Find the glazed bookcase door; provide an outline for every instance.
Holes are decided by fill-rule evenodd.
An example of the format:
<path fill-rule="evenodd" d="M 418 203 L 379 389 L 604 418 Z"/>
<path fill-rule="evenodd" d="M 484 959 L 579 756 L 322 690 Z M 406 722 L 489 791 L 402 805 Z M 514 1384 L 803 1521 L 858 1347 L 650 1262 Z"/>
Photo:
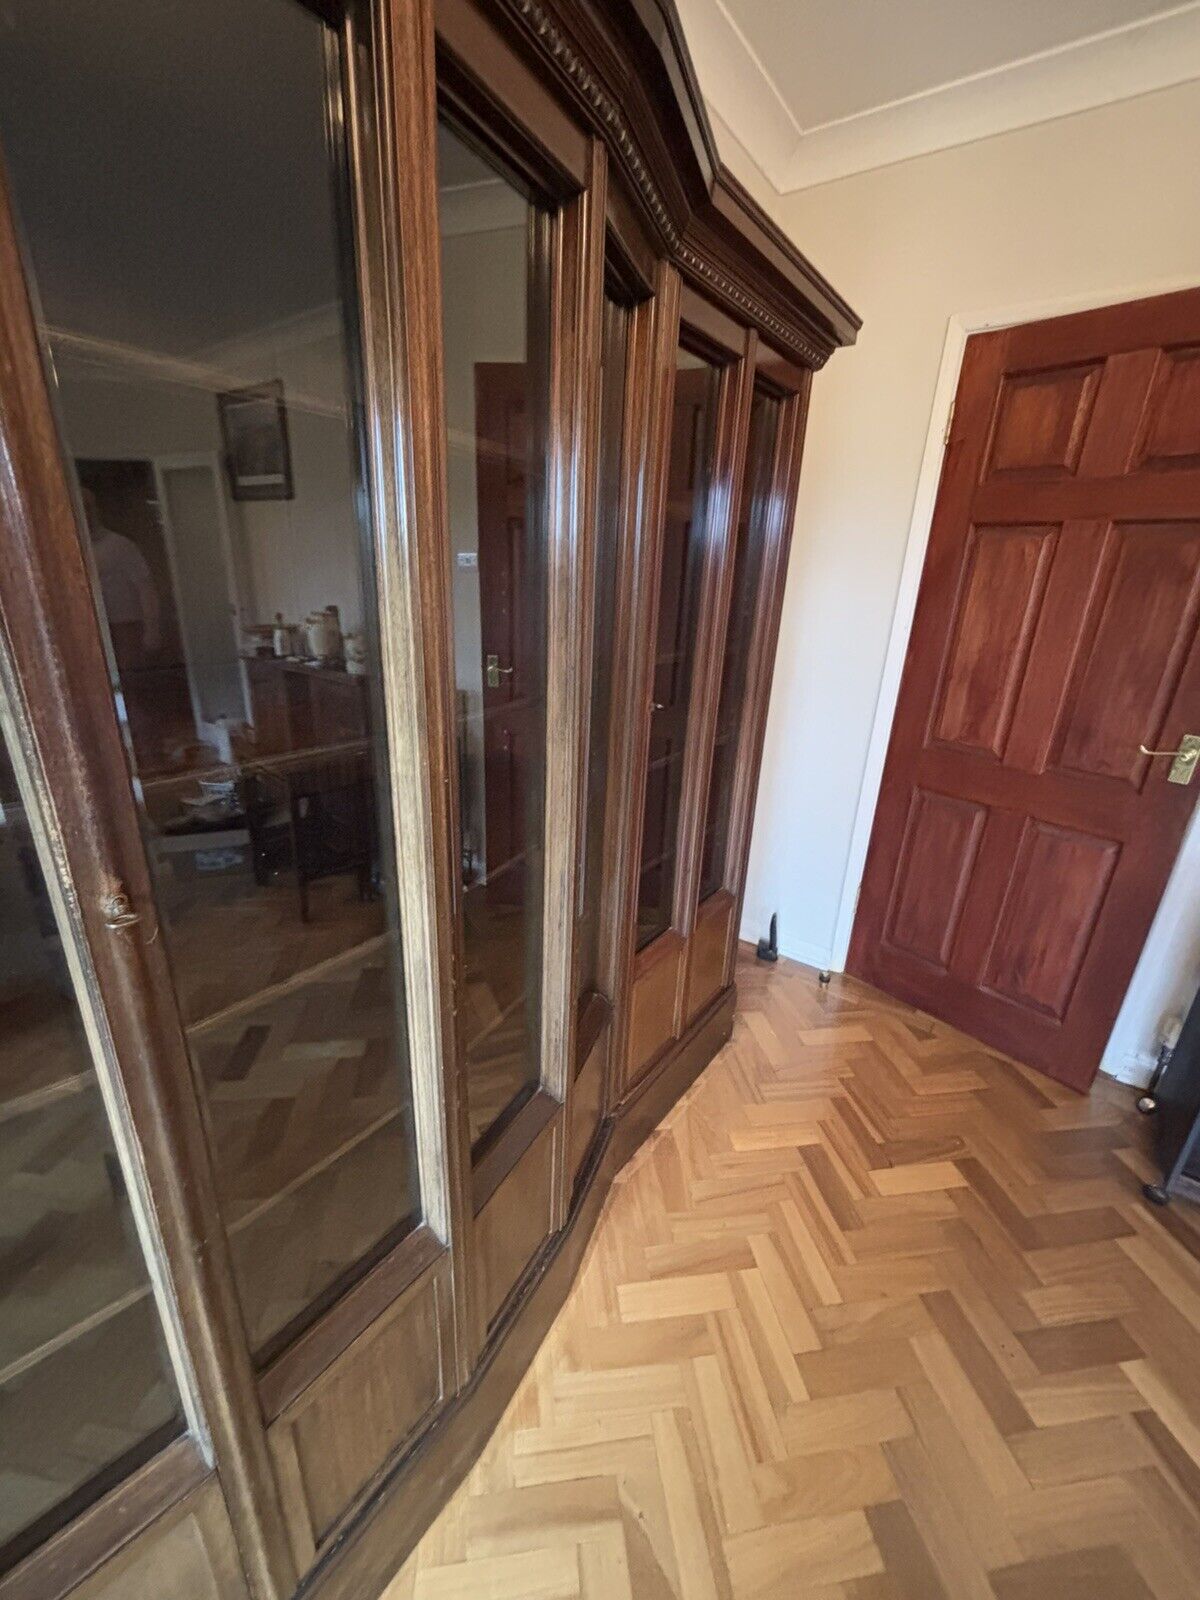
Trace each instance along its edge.
<path fill-rule="evenodd" d="M 592 670 L 584 712 L 585 749 L 580 811 L 575 967 L 576 1020 L 567 1154 L 568 1176 L 573 1185 L 597 1138 L 605 1106 L 613 1016 L 611 964 L 605 912 L 613 907 L 611 853 L 619 797 L 614 777 L 614 720 L 620 708 L 620 679 L 615 655 L 618 619 L 625 579 L 623 505 L 624 465 L 629 454 L 626 438 L 627 396 L 637 308 L 605 288 L 597 429 L 595 514 L 582 598 Z"/>
<path fill-rule="evenodd" d="M 151 1463 L 157 1469 L 167 1455 L 203 1470 L 184 1409 L 191 1376 L 177 1377 L 168 1341 L 178 1350 L 175 1308 L 161 1279 L 155 1285 L 156 1228 L 141 1199 L 141 1176 L 125 1137 L 118 1084 L 113 1080 L 90 990 L 86 951 L 77 947 L 34 772 L 27 758 L 12 675 L 0 673 L 0 872 L 5 910 L 0 972 L 0 1242 L 7 1265 L 0 1300 L 0 1574 L 19 1566 L 83 1511 Z"/>
<path fill-rule="evenodd" d="M 715 706 L 700 802 L 703 825 L 699 836 L 683 1015 L 686 1027 L 732 979 L 759 758 L 764 727 L 782 581 L 795 506 L 795 491 L 809 376 L 759 345 L 756 349 L 743 467 L 725 560 L 723 614 L 711 636 L 717 665 L 714 683 Z"/>
<path fill-rule="evenodd" d="M 634 789 L 639 796 L 630 983 L 623 1080 L 626 1092 L 640 1081 L 679 1037 L 690 1017 L 686 1002 L 700 845 L 700 817 L 706 785 L 716 699 L 711 645 L 725 612 L 731 515 L 740 480 L 754 340 L 689 290 L 683 297 L 680 331 L 672 348 L 662 351 L 664 408 L 657 454 L 663 501 L 657 512 L 657 538 L 646 554 L 654 577 L 641 719 L 645 741 Z"/>
<path fill-rule="evenodd" d="M 380 1591 L 494 1426 L 564 1297 L 614 1175 L 732 1030 L 731 964 L 809 377 L 765 349 L 817 365 L 857 327 L 853 314 L 720 168 L 674 20 L 651 36 L 637 7 L 548 0 L 210 0 L 203 6 L 39 7 L 21 0 L 0 17 L 0 454 L 0 657 L 8 766 L 0 762 L 0 867 L 33 935 L 1 946 L 0 1050 L 0 1143 L 38 1173 L 0 1222 L 53 1290 L 0 1302 L 0 1471 L 26 1474 L 0 1528 L 0 1600 L 110 1600 L 156 1588 L 188 1600 L 337 1600 Z M 75 1427 L 81 1354 L 106 1443 L 47 1481 L 37 1451 Z M 739 497 L 743 455 L 763 470 L 751 416 L 756 385 L 777 409 L 767 515 Z M 760 536 L 757 574 L 737 574 L 739 503 Z M 79 1155 L 65 1198 L 41 1131 Z M 39 1203 L 73 1219 L 46 1263 Z M 747 653 L 740 711 L 722 665 Z M 758 590 L 752 629 L 737 598 Z"/>
<path fill-rule="evenodd" d="M 576 1035 L 569 1118 L 568 1175 L 577 1198 L 603 1148 L 612 1101 L 612 1067 L 619 1024 L 617 995 L 622 992 L 626 890 L 621 862 L 632 822 L 633 798 L 628 781 L 630 708 L 638 689 L 631 670 L 636 635 L 644 504 L 649 491 L 649 450 L 656 330 L 662 311 L 643 255 L 641 269 L 630 259 L 628 247 L 645 245 L 611 194 L 605 288 L 596 457 L 596 502 L 592 536 L 586 551 L 582 603 L 586 632 L 582 641 L 591 658 L 591 681 L 585 709 L 585 744 L 579 845 L 576 968 Z"/>
<path fill-rule="evenodd" d="M 474 1219 L 471 1283 L 474 1338 L 481 1343 L 565 1216 L 568 1184 L 568 1103 L 573 1094 L 576 1021 L 575 962 L 583 739 L 590 675 L 579 641 L 595 491 L 593 454 L 601 353 L 605 152 L 564 119 L 549 117 L 505 40 L 490 35 L 473 7 L 441 6 L 438 11 L 442 95 L 438 131 L 442 351 L 445 377 L 447 536 L 441 555 L 454 712 L 445 734 L 453 750 L 455 807 L 449 850 L 456 908 L 459 1044 Z M 507 64 L 510 93 L 501 104 L 473 92 L 488 49 Z M 550 162 L 531 153 L 538 145 L 556 151 Z"/>
<path fill-rule="evenodd" d="M 123 1083 L 147 1072 L 145 1116 L 161 1119 L 160 1203 L 182 1235 L 164 1271 L 188 1275 L 183 1338 L 204 1347 L 214 1446 L 256 1593 L 285 1595 L 333 1536 L 375 1474 L 429 1419 L 455 1382 L 455 1303 L 450 1274 L 454 1142 L 446 1138 L 431 923 L 427 793 L 419 747 L 418 629 L 405 561 L 393 418 L 409 380 L 381 233 L 390 83 L 376 74 L 391 45 L 386 11 L 318 12 L 291 0 L 182 11 L 122 0 L 122 29 L 106 14 L 81 23 L 30 6 L 6 18 L 6 71 L 14 75 L 0 122 L 55 414 L 37 463 L 58 519 L 30 528 L 40 558 L 70 565 L 70 598 L 39 594 L 57 650 L 91 677 L 62 712 L 91 742 L 72 772 L 76 800 L 120 838 L 84 862 L 77 892 L 102 918 L 97 936 L 126 963 L 99 985 Z M 168 114 L 133 81 L 126 35 L 174 94 Z M 146 1425 L 163 1429 L 175 1413 L 147 1382 Z"/>

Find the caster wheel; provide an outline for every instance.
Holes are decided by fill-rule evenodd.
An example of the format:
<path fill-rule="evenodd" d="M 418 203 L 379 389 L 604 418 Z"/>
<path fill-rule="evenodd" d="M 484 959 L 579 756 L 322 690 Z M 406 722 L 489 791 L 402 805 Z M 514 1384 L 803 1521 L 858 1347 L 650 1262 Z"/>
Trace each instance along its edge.
<path fill-rule="evenodd" d="M 1148 1201 L 1157 1206 L 1163 1207 L 1169 1204 L 1170 1196 L 1168 1192 L 1163 1186 L 1155 1184 L 1146 1184 L 1142 1186 L 1144 1195 Z"/>
<path fill-rule="evenodd" d="M 1138 1099 L 1136 1103 L 1136 1109 L 1142 1114 L 1147 1115 L 1156 1111 L 1157 1107 L 1157 1102 L 1154 1096 L 1149 1094 L 1145 1094 Z"/>

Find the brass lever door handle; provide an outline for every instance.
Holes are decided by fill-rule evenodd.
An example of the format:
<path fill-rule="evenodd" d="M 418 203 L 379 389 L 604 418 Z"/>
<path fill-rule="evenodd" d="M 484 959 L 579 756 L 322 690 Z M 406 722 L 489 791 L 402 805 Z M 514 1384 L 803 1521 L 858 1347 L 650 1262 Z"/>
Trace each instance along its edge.
<path fill-rule="evenodd" d="M 1168 782 L 1185 785 L 1190 782 L 1200 760 L 1200 735 L 1188 733 L 1182 736 L 1179 748 L 1166 750 L 1153 750 L 1140 743 L 1138 748 L 1140 753 L 1151 758 L 1169 758 L 1172 763 L 1167 775 Z"/>

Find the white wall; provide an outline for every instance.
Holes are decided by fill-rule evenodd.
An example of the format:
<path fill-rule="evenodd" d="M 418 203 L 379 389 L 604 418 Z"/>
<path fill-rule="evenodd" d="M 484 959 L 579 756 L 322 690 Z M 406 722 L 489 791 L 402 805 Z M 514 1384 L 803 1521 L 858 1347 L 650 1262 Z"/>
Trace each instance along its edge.
<path fill-rule="evenodd" d="M 247 621 L 271 621 L 278 610 L 288 622 L 301 622 L 309 611 L 337 603 L 344 629 L 361 628 L 363 619 L 353 448 L 349 427 L 340 309 L 332 304 L 278 327 L 207 350 L 195 364 L 173 363 L 154 352 L 122 348 L 105 357 L 69 351 L 56 357 L 58 396 L 67 447 L 74 457 L 151 458 L 196 452 L 224 458 L 216 392 L 277 378 L 283 379 L 294 487 L 293 500 L 237 503 L 226 497 L 226 512 L 242 557 L 241 581 Z M 174 374 L 186 370 L 196 374 L 191 382 L 180 381 Z"/>
<path fill-rule="evenodd" d="M 777 909 L 784 952 L 821 966 L 836 964 L 839 911 L 845 886 L 852 899 L 861 862 L 851 860 L 851 842 L 941 359 L 951 317 L 980 313 L 1049 315 L 1093 295 L 1097 304 L 1200 281 L 1200 84 L 1193 83 L 770 200 L 777 219 L 865 319 L 858 347 L 836 353 L 816 381 L 751 855 L 743 935 L 756 938 Z M 1193 827 L 1110 1045 L 1105 1065 L 1118 1066 L 1151 1050 L 1161 1012 L 1188 997 L 1200 975 L 1200 828 Z M 745 171 L 745 153 L 726 145 L 731 165 Z"/>
<path fill-rule="evenodd" d="M 294 492 L 291 500 L 240 502 L 239 509 L 249 593 L 245 597 L 256 613 L 252 620 L 271 621 L 279 611 L 287 622 L 302 622 L 309 613 L 336 604 L 344 632 L 363 627 L 363 594 L 354 446 L 350 425 L 344 330 L 340 305 L 334 303 L 254 334 L 204 351 L 203 360 L 228 375 L 225 387 L 236 388 L 281 378 L 284 388 Z"/>

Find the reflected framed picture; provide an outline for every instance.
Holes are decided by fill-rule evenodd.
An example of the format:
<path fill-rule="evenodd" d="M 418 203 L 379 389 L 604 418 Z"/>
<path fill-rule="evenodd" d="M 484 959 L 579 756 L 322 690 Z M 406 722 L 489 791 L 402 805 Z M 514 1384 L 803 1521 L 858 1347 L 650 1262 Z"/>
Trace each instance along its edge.
<path fill-rule="evenodd" d="M 286 408 L 282 380 L 277 379 L 259 385 L 218 393 L 217 400 L 232 498 L 236 501 L 290 500 L 294 497 Z"/>

